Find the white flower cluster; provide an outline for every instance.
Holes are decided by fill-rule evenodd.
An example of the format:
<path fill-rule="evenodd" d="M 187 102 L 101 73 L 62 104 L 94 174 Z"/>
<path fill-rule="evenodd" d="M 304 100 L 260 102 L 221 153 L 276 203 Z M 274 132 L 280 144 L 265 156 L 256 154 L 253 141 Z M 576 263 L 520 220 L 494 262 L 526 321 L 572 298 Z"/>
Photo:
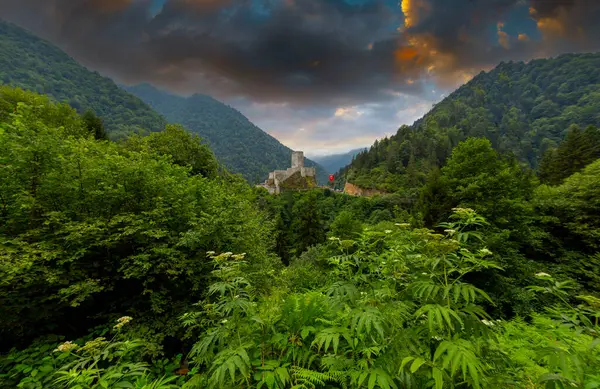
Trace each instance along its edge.
<path fill-rule="evenodd" d="M 112 328 L 118 329 L 129 323 L 132 319 L 132 317 L 128 316 L 123 316 L 117 320 L 117 324 Z"/>
<path fill-rule="evenodd" d="M 66 341 L 58 346 L 54 351 L 55 352 L 67 352 L 72 350 L 78 347 L 78 345 L 70 341 Z"/>
<path fill-rule="evenodd" d="M 451 209 L 456 213 L 474 213 L 474 210 L 470 208 L 466 208 L 456 207 Z"/>
<path fill-rule="evenodd" d="M 492 253 L 489 249 L 485 248 L 483 248 L 479 250 L 479 253 L 483 255 L 491 255 Z"/>
<path fill-rule="evenodd" d="M 484 319 L 480 321 L 487 326 L 491 327 L 496 325 L 495 324 L 494 322 L 490 320 L 490 321 Z M 501 320 L 496 320 L 496 322 L 501 322 Z"/>

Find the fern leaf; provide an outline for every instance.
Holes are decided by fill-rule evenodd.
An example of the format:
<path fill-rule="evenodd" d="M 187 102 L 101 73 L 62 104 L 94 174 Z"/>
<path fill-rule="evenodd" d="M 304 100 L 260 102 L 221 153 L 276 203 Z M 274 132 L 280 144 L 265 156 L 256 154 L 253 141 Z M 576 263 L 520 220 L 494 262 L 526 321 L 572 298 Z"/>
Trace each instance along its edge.
<path fill-rule="evenodd" d="M 450 376 L 454 376 L 460 368 L 464 380 L 466 380 L 468 376 L 471 383 L 475 388 L 480 388 L 481 380 L 484 371 L 483 366 L 473 350 L 472 344 L 465 340 L 460 339 L 456 341 L 442 341 L 434 353 L 433 362 L 439 361 L 443 355 L 442 364 L 442 368 L 450 372 Z"/>

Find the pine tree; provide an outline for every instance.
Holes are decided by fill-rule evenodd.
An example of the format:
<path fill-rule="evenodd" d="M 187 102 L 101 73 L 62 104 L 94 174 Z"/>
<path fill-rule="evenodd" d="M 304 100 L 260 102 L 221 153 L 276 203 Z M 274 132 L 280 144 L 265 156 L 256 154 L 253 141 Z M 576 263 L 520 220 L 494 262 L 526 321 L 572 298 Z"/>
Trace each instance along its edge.
<path fill-rule="evenodd" d="M 569 128 L 568 133 L 565 139 L 556 149 L 546 151 L 540 161 L 538 171 L 541 182 L 550 185 L 560 185 L 564 179 L 581 170 L 586 166 L 600 158 L 600 130 L 593 126 L 589 126 L 583 132 L 579 127 L 574 125 Z"/>
<path fill-rule="evenodd" d="M 100 140 L 108 140 L 108 136 L 104 128 L 103 122 L 92 110 L 87 110 L 82 116 L 82 118 L 88 131 L 93 135 L 95 139 Z"/>
<path fill-rule="evenodd" d="M 325 232 L 318 208 L 316 194 L 311 191 L 306 197 L 295 204 L 294 209 L 294 228 L 296 243 L 296 254 L 302 253 L 308 248 L 321 242 L 325 241 Z"/>

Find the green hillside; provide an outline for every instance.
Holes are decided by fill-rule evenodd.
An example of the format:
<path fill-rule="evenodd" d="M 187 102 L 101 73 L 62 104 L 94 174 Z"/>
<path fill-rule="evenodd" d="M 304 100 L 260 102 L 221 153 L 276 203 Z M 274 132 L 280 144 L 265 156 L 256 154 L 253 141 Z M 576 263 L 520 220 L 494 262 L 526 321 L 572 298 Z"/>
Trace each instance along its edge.
<path fill-rule="evenodd" d="M 170 94 L 146 84 L 123 88 L 139 97 L 172 122 L 180 123 L 199 135 L 208 143 L 217 157 L 227 168 L 236 173 L 240 173 L 248 180 L 255 183 L 264 181 L 270 171 L 290 167 L 291 154 L 292 150 L 256 126 L 237 110 L 218 101 L 209 96 L 196 94 L 187 98 Z M 317 180 L 323 184 L 327 179 L 325 170 L 313 162 L 307 159 L 306 166 L 317 166 Z"/>
<path fill-rule="evenodd" d="M 468 137 L 484 137 L 489 139 L 496 150 L 505 153 L 512 153 L 523 163 L 536 168 L 543 153 L 557 146 L 566 135 L 570 126 L 575 125 L 583 128 L 589 125 L 600 126 L 600 54 L 567 54 L 556 58 L 535 60 L 528 63 L 518 62 L 502 63 L 490 72 L 483 72 L 439 103 L 427 114 L 413 125 L 401 127 L 394 136 L 375 143 L 369 152 L 360 154 L 346 171 L 350 180 L 359 184 L 393 190 L 410 186 L 406 173 L 412 174 L 412 181 L 422 182 L 425 173 L 433 167 L 442 165 L 457 144 Z"/>
<path fill-rule="evenodd" d="M 66 102 L 80 112 L 91 109 L 103 120 L 106 128 L 113 138 L 121 136 L 133 130 L 157 131 L 165 127 L 165 120 L 141 100 L 121 89 L 111 80 L 87 69 L 54 45 L 13 24 L 0 20 L 0 83 L 23 88 L 47 95 L 60 102 Z"/>

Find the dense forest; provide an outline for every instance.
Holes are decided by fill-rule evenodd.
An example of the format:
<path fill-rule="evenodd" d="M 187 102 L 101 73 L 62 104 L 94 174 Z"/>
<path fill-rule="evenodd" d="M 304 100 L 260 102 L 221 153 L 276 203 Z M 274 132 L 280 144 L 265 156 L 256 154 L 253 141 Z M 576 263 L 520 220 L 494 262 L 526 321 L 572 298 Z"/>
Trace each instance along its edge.
<path fill-rule="evenodd" d="M 81 113 L 89 109 L 102 118 L 108 132 L 114 138 L 124 136 L 131 132 L 148 131 L 156 131 L 164 127 L 166 122 L 161 116 L 138 98 L 122 90 L 111 80 L 85 68 L 54 45 L 13 24 L 0 20 L 0 84 L 15 86 L 46 95 L 59 102 L 66 102 Z"/>
<path fill-rule="evenodd" d="M 573 128 L 540 165 L 542 180 L 514 156 L 498 152 L 489 139 L 469 137 L 455 146 L 442 167 L 431 172 L 416 201 L 408 201 L 402 192 L 366 199 L 319 189 L 273 196 L 219 167 L 211 150 L 197 136 L 174 124 L 145 136 L 135 134 L 117 143 L 107 139 L 101 119 L 34 93 L 6 87 L 0 89 L 0 348 L 0 388 L 380 388 L 593 388 L 600 385 L 599 295 L 600 161 L 594 160 L 598 130 Z"/>
<path fill-rule="evenodd" d="M 205 140 L 220 161 L 233 172 L 239 173 L 251 183 L 263 182 L 271 171 L 290 167 L 292 150 L 282 144 L 276 139 L 257 127 L 238 111 L 206 95 L 195 94 L 187 98 L 170 94 L 147 84 L 143 84 L 124 88 L 129 92 L 137 96 L 163 115 L 171 122 L 182 124 Z M 327 171 L 306 157 L 305 165 L 317 167 L 317 181 L 323 185 L 327 180 Z"/>
<path fill-rule="evenodd" d="M 556 147 L 565 137 L 570 127 L 574 125 L 584 130 L 589 125 L 600 127 L 600 54 L 569 54 L 550 59 L 537 59 L 527 63 L 519 62 L 502 63 L 490 72 L 480 74 L 439 103 L 427 114 L 411 126 L 402 126 L 394 136 L 376 142 L 368 151 L 357 156 L 352 164 L 340 173 L 360 186 L 377 188 L 392 191 L 404 190 L 407 196 L 414 196 L 416 192 L 412 188 L 419 187 L 425 182 L 427 174 L 444 163 L 456 145 L 468 137 L 484 137 L 490 140 L 493 147 L 500 152 L 514 154 L 519 161 L 533 168 L 537 167 L 543 155 Z"/>

